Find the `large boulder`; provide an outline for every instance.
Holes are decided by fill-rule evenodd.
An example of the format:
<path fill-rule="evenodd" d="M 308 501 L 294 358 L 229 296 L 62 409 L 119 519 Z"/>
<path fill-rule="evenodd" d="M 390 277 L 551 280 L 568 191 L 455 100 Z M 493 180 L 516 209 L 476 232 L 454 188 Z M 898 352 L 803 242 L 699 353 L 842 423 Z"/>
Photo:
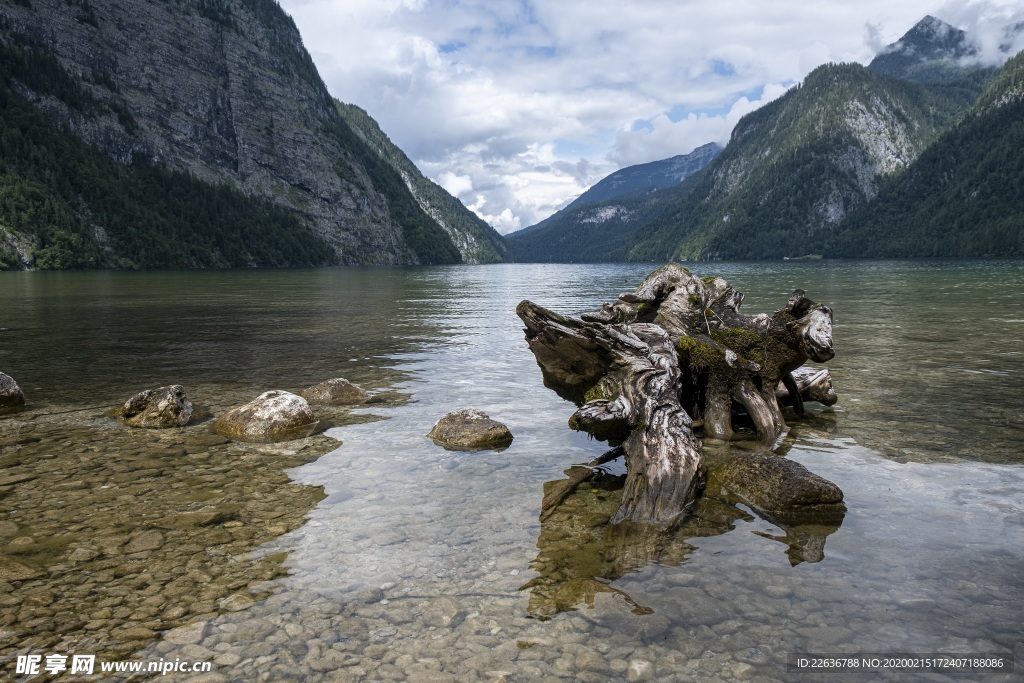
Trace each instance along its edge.
<path fill-rule="evenodd" d="M 25 409 L 25 400 L 23 392 L 13 378 L 1 372 L 0 373 L 0 415 L 4 415 L 19 412 Z"/>
<path fill-rule="evenodd" d="M 193 406 L 187 399 L 184 387 L 180 385 L 170 385 L 153 390 L 148 389 L 138 393 L 128 399 L 118 412 L 119 419 L 128 426 L 143 428 L 159 429 L 186 426 L 192 418 Z"/>
<path fill-rule="evenodd" d="M 794 517 L 823 518 L 842 517 L 844 511 L 842 490 L 833 483 L 811 472 L 801 464 L 781 456 L 762 453 L 734 454 L 723 460 L 708 459 L 705 495 L 736 500 L 768 513 L 777 513 L 786 518 Z"/>
<path fill-rule="evenodd" d="M 370 396 L 365 390 L 343 378 L 333 378 L 301 391 L 301 396 L 311 403 L 315 404 L 338 405 L 353 405 L 365 402 Z"/>
<path fill-rule="evenodd" d="M 485 412 L 475 409 L 461 409 L 447 414 L 437 422 L 427 436 L 446 449 L 463 451 L 502 450 L 508 447 L 513 441 L 513 436 L 505 425 L 491 419 Z"/>
<path fill-rule="evenodd" d="M 233 409 L 216 419 L 214 427 L 218 433 L 234 440 L 261 443 L 266 443 L 293 440 L 310 436 L 319 423 L 308 403 L 304 398 L 288 392 L 277 390 L 271 390 L 263 393 L 251 402 Z"/>

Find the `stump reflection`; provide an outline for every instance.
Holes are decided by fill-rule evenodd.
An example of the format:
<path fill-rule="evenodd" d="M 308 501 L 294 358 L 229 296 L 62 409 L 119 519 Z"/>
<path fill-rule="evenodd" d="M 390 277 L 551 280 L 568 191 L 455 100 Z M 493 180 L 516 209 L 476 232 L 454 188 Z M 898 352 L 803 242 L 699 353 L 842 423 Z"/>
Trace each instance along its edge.
<path fill-rule="evenodd" d="M 681 524 L 668 527 L 643 524 L 609 524 L 620 504 L 625 476 L 620 463 L 593 469 L 595 477 L 580 482 L 580 465 L 566 470 L 567 478 L 547 482 L 544 486 L 545 499 L 551 500 L 554 492 L 559 502 L 542 513 L 537 557 L 530 566 L 539 574 L 519 589 L 531 591 L 527 609 L 531 615 L 542 619 L 583 607 L 593 608 L 598 594 L 610 594 L 635 614 L 653 614 L 654 607 L 641 604 L 613 584 L 617 579 L 640 570 L 652 563 L 677 567 L 699 549 L 690 542 L 694 539 L 721 535 L 736 529 L 738 521 L 752 522 L 759 518 L 775 527 L 771 532 L 753 531 L 760 537 L 782 544 L 791 565 L 823 561 L 826 538 L 838 530 L 846 510 L 841 504 L 815 510 L 768 512 L 749 505 L 726 492 L 699 496 Z"/>

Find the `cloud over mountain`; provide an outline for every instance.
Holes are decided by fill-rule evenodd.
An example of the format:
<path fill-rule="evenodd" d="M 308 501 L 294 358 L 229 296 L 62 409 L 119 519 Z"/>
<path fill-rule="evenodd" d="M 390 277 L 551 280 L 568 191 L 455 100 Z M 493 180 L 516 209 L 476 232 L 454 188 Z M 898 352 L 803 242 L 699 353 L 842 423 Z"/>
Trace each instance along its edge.
<path fill-rule="evenodd" d="M 597 180 L 619 167 L 686 153 L 704 142 L 725 140 L 739 117 L 780 94 L 825 61 L 870 61 L 879 45 L 893 42 L 924 15 L 933 14 L 962 28 L 985 27 L 981 54 L 995 54 L 988 46 L 998 44 L 996 26 L 1005 26 L 1020 9 L 1017 1 L 937 3 L 929 0 L 801 3 L 792 0 L 770 3 L 741 0 L 694 4 L 663 0 L 629 4 L 575 0 L 284 0 L 333 95 L 365 108 L 422 169 L 503 232 L 530 225 L 559 209 Z"/>

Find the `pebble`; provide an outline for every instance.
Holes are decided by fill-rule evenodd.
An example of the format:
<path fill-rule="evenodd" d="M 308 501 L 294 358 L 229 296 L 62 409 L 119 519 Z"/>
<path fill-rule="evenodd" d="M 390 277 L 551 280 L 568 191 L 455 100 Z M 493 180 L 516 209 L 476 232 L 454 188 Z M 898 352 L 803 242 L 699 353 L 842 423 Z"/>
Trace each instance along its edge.
<path fill-rule="evenodd" d="M 626 674 L 626 680 L 631 683 L 639 681 L 644 681 L 655 680 L 655 667 L 653 663 L 645 660 L 634 660 L 629 662 Z"/>
<path fill-rule="evenodd" d="M 432 600 L 429 604 L 423 611 L 421 618 L 422 622 L 426 625 L 442 628 L 450 628 L 456 625 L 461 621 L 463 614 L 459 606 L 452 598 L 443 597 Z"/>
<path fill-rule="evenodd" d="M 164 635 L 163 639 L 168 642 L 178 645 L 195 644 L 202 641 L 207 632 L 208 626 L 202 622 L 197 623 L 171 630 Z"/>
<path fill-rule="evenodd" d="M 59 483 L 75 483 L 75 488 L 38 488 L 39 476 L 10 491 L 5 501 L 18 501 L 8 520 L 0 520 L 0 537 L 30 552 L 0 559 L 0 654 L 6 656 L 87 643 L 121 659 L 191 656 L 215 663 L 206 681 L 519 681 L 523 680 L 636 681 L 787 681 L 786 655 L 798 646 L 832 643 L 835 649 L 885 642 L 903 647 L 931 642 L 893 618 L 893 608 L 910 613 L 943 609 L 959 635 L 942 641 L 954 650 L 1013 649 L 1020 641 L 1020 624 L 1002 607 L 987 630 L 964 616 L 994 596 L 998 581 L 966 576 L 947 599 L 933 588 L 939 572 L 923 566 L 912 588 L 896 582 L 891 595 L 871 589 L 888 584 L 885 571 L 834 564 L 789 566 L 782 545 L 743 533 L 698 539 L 672 562 L 614 568 L 603 538 L 608 528 L 593 524 L 616 500 L 581 491 L 601 511 L 556 525 L 537 523 L 534 499 L 514 509 L 521 496 L 486 488 L 495 508 L 469 520 L 453 514 L 455 494 L 438 489 L 432 499 L 399 477 L 371 493 L 328 492 L 342 501 L 336 519 L 317 508 L 308 524 L 303 519 L 324 491 L 287 482 L 278 457 L 297 464 L 316 456 L 255 452 L 228 442 L 193 447 L 189 427 L 180 435 L 188 467 L 160 469 L 148 462 L 162 444 L 136 444 L 107 464 L 96 453 L 57 449 L 49 436 L 2 451 L 0 457 L 46 447 L 57 454 L 55 459 L 28 458 L 16 467 L 52 468 Z M 284 567 L 280 557 L 257 559 L 249 554 L 279 531 L 301 529 L 261 553 L 302 545 Z M 345 496 L 378 501 L 365 512 L 369 523 L 353 529 L 343 515 Z M 730 544 L 750 553 L 732 566 L 713 557 Z M 860 600 L 843 602 L 843 580 L 864 579 Z M 4 578 L 11 561 L 36 574 L 30 579 Z M 88 506 L 58 505 L 56 492 L 88 498 Z M 163 544 L 136 552 L 145 534 L 160 533 Z M 121 439 L 92 428 L 93 445 Z M 372 451 L 352 460 L 374 468 Z M 202 681 L 204 676 L 171 676 L 166 681 Z M 466 459 L 462 471 L 484 472 L 476 462 Z M 405 540 L 384 545 L 393 529 Z M 39 516 L 16 515 L 18 509 L 43 511 Z M 936 596 L 935 606 L 919 597 L 924 591 Z M 176 524 L 175 514 L 195 514 Z M 135 482 L 131 472 L 150 472 Z"/>
<path fill-rule="evenodd" d="M 297 454 L 245 460 L 249 448 L 208 433 L 206 423 L 152 433 L 125 428 L 113 419 L 85 412 L 40 415 L 30 411 L 6 418 L 0 428 L 0 486 L 7 485 L 0 529 L 0 584 L 9 586 L 1 592 L 35 602 L 34 612 L 22 614 L 5 609 L 0 625 L 15 636 L 0 640 L 0 659 L 8 659 L 59 635 L 61 642 L 90 643 L 96 655 L 122 655 L 157 640 L 161 631 L 181 645 L 198 644 L 203 635 L 183 635 L 176 628 L 199 616 L 245 608 L 263 595 L 248 590 L 282 574 L 281 557 L 236 560 L 279 534 L 301 526 L 305 514 L 323 496 L 321 488 L 294 485 L 283 470 L 308 462 L 336 447 L 337 441 L 321 436 L 304 440 L 307 449 Z M 51 613 L 42 619 L 38 601 L 49 595 Z"/>
<path fill-rule="evenodd" d="M 133 536 L 123 548 L 123 553 L 128 554 L 156 550 L 162 547 L 165 541 L 163 533 L 156 530 L 151 530 Z"/>

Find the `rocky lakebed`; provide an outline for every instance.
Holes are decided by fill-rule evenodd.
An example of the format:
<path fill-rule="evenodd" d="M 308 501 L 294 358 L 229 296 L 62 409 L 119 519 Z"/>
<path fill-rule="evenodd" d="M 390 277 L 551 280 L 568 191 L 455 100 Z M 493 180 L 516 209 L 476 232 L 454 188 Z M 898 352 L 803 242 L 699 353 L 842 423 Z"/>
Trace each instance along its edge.
<path fill-rule="evenodd" d="M 285 470 L 310 462 L 341 445 L 321 432 L 328 427 L 375 420 L 369 415 L 353 416 L 346 406 L 317 405 L 316 433 L 276 443 L 236 441 L 216 432 L 214 416 L 230 408 L 217 400 L 239 400 L 229 393 L 189 408 L 185 426 L 161 424 L 159 428 L 129 427 L 120 406 L 99 406 L 50 412 L 52 405 L 35 410 L 30 400 L 26 409 L 0 417 L 0 498 L 8 512 L 0 522 L 0 663 L 8 670 L 18 654 L 88 652 L 102 660 L 125 659 L 177 626 L 243 609 L 268 595 L 265 583 L 284 574 L 282 553 L 258 558 L 246 556 L 261 545 L 301 526 L 308 512 L 325 496 L 322 488 L 294 483 Z M 401 404 L 400 394 L 384 392 L 374 398 L 379 406 Z M 202 386 L 193 394 L 204 398 L 218 388 Z M 351 403 L 362 403 L 370 396 L 362 391 Z"/>

